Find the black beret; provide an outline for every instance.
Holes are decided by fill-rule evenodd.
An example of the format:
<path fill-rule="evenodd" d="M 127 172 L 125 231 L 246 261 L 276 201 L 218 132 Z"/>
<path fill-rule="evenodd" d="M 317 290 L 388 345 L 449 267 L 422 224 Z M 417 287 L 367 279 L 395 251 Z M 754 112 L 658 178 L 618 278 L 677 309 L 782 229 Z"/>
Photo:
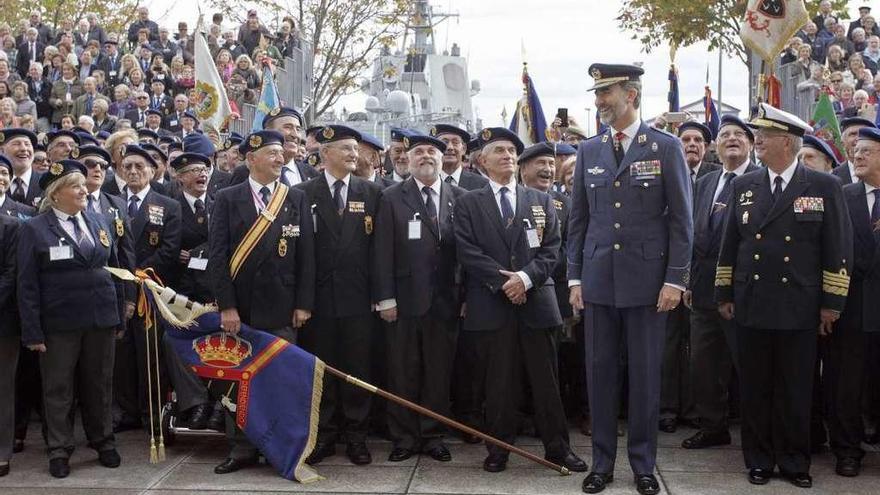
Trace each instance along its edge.
<path fill-rule="evenodd" d="M 100 142 L 91 134 L 87 132 L 83 131 L 84 132 L 78 132 L 76 133 L 80 139 L 79 144 L 80 146 L 92 144 L 97 146 Z M 72 158 L 76 158 L 75 156 Z"/>
<path fill-rule="evenodd" d="M 558 156 L 563 156 L 574 155 L 578 152 L 576 146 L 563 142 L 560 142 L 555 144 L 555 154 Z"/>
<path fill-rule="evenodd" d="M 518 163 L 522 164 L 532 159 L 544 156 L 555 158 L 555 150 L 552 144 L 545 142 L 540 142 L 524 149 L 518 158 Z"/>
<path fill-rule="evenodd" d="M 467 142 L 466 151 L 466 153 L 470 154 L 479 149 L 480 145 L 480 141 L 479 138 L 473 138 Z"/>
<path fill-rule="evenodd" d="M 832 167 L 837 166 L 838 162 L 837 158 L 828 143 L 824 141 L 824 140 L 813 135 L 805 135 L 803 138 L 803 146 L 812 148 L 818 151 L 824 155 L 830 160 Z M 861 129 L 860 134 L 861 136 Z"/>
<path fill-rule="evenodd" d="M 151 143 L 141 143 L 140 146 L 149 152 L 154 152 L 159 154 L 163 162 L 167 162 L 167 155 L 158 145 Z"/>
<path fill-rule="evenodd" d="M 524 149 L 524 145 L 517 135 L 513 132 L 506 128 L 500 127 L 494 127 L 490 128 L 484 128 L 478 135 L 479 142 L 478 149 L 482 149 L 489 143 L 502 140 L 509 141 L 515 145 L 518 155 L 522 153 Z"/>
<path fill-rule="evenodd" d="M 390 130 L 391 141 L 398 142 L 402 142 L 404 137 L 413 134 L 412 130 L 393 127 Z"/>
<path fill-rule="evenodd" d="M 466 144 L 471 138 L 470 133 L 467 131 L 456 126 L 448 124 L 436 124 L 430 128 L 429 133 L 432 136 L 437 137 L 443 134 L 451 134 L 458 135 Z"/>
<path fill-rule="evenodd" d="M 65 159 L 51 164 L 47 172 L 40 176 L 38 183 L 41 189 L 45 191 L 54 181 L 72 173 L 78 172 L 86 176 L 87 170 L 83 164 L 76 160 Z"/>
<path fill-rule="evenodd" d="M 306 136 L 317 133 L 325 126 L 321 125 L 313 125 L 315 126 L 311 126 L 306 129 Z"/>
<path fill-rule="evenodd" d="M 356 130 L 346 126 L 340 125 L 327 125 L 314 137 L 318 142 L 323 144 L 345 139 L 353 139 L 359 142 L 362 140 L 361 134 Z"/>
<path fill-rule="evenodd" d="M 194 120 L 198 125 L 199 121 L 199 120 L 194 112 L 190 110 L 188 110 L 184 112 L 183 118 L 190 118 Z"/>
<path fill-rule="evenodd" d="M 738 127 L 742 129 L 747 135 L 750 142 L 754 142 L 754 134 L 751 128 L 747 124 L 747 123 L 736 116 L 731 114 L 726 114 L 721 117 L 720 122 L 719 130 L 727 125 L 733 125 Z"/>
<path fill-rule="evenodd" d="M 402 141 L 403 146 L 409 151 L 417 146 L 425 144 L 430 145 L 440 150 L 441 153 L 445 152 L 447 147 L 444 142 L 432 136 L 420 134 L 412 134 L 409 136 L 405 136 Z"/>
<path fill-rule="evenodd" d="M 378 151 L 384 151 L 384 146 L 380 140 L 376 137 L 368 133 L 361 133 L 361 142 L 368 145 L 372 147 Z"/>
<path fill-rule="evenodd" d="M 603 88 L 619 83 L 630 81 L 638 81 L 644 73 L 644 69 L 635 65 L 617 64 L 601 64 L 597 63 L 591 65 L 588 70 L 589 74 L 594 80 L 594 86 L 588 90 L 591 91 Z"/>
<path fill-rule="evenodd" d="M 139 138 L 150 138 L 154 140 L 158 141 L 159 137 L 160 137 L 158 133 L 154 131 L 147 128 L 142 128 L 137 130 L 137 134 Z"/>
<path fill-rule="evenodd" d="M 163 116 L 162 112 L 156 109 L 151 108 L 144 111 L 145 115 L 156 115 L 160 117 L 164 117 Z"/>
<path fill-rule="evenodd" d="M 276 119 L 287 116 L 295 117 L 299 122 L 301 127 L 303 124 L 303 118 L 300 112 L 295 109 L 288 107 L 279 107 L 272 110 L 264 117 L 261 128 L 266 129 L 269 124 Z"/>
<path fill-rule="evenodd" d="M 177 156 L 172 160 L 171 165 L 174 170 L 179 171 L 192 165 L 197 165 L 201 164 L 207 167 L 211 166 L 210 158 L 200 153 L 186 152 Z"/>
<path fill-rule="evenodd" d="M 678 131 L 679 138 L 685 130 L 692 129 L 699 131 L 702 135 L 706 144 L 710 143 L 712 141 L 712 137 L 711 130 L 705 125 L 696 121 L 686 121 L 679 126 Z"/>
<path fill-rule="evenodd" d="M 77 155 L 75 158 L 81 159 L 86 156 L 99 156 L 109 163 L 113 163 L 109 152 L 103 148 L 99 146 L 93 145 L 86 145 L 80 147 L 75 151 Z M 73 152 L 70 154 L 73 155 Z"/>
<path fill-rule="evenodd" d="M 246 153 L 256 151 L 266 146 L 275 144 L 283 146 L 284 140 L 284 136 L 279 132 L 272 130 L 262 130 L 251 133 L 239 146 L 239 153 L 244 156 Z"/>
<path fill-rule="evenodd" d="M 12 165 L 8 158 L 0 153 L 0 167 L 3 167 L 8 169 L 10 175 L 14 174 L 13 173 Z"/>
<path fill-rule="evenodd" d="M 856 125 L 863 126 L 872 127 L 876 128 L 876 124 L 870 120 L 865 118 L 859 117 L 848 117 L 850 118 L 845 118 L 840 121 L 840 126 L 841 132 L 848 128 Z"/>
<path fill-rule="evenodd" d="M 60 129 L 61 130 L 51 131 L 46 134 L 47 141 L 47 145 L 56 139 L 64 136 L 69 137 L 74 140 L 75 144 L 80 144 L 80 136 L 76 133 L 70 130 Z"/>
<path fill-rule="evenodd" d="M 858 139 L 866 139 L 871 140 L 876 142 L 880 142 L 880 129 L 873 127 L 867 127 L 859 129 L 858 134 Z"/>
<path fill-rule="evenodd" d="M 138 156 L 144 158 L 154 169 L 158 166 L 154 158 L 150 155 L 146 149 L 139 145 L 134 144 L 130 144 L 126 146 L 124 156 Z"/>

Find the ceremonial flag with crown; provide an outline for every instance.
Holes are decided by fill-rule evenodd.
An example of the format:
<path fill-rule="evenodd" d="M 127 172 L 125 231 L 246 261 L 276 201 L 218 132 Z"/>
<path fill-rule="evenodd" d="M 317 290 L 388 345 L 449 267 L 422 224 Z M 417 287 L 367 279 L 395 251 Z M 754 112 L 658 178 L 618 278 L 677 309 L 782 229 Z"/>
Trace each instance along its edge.
<path fill-rule="evenodd" d="M 195 303 L 167 287 L 149 273 L 139 272 L 136 276 L 124 270 L 108 268 L 116 277 L 140 283 L 138 306 L 149 330 L 159 324 L 164 327 L 166 339 L 174 351 L 192 371 L 204 380 L 211 395 L 218 399 L 248 439 L 284 478 L 305 483 L 322 479 L 305 461 L 315 445 L 325 364 L 313 355 L 282 339 L 244 324 L 236 335 L 225 333 L 220 327 L 220 316 L 215 306 Z"/>

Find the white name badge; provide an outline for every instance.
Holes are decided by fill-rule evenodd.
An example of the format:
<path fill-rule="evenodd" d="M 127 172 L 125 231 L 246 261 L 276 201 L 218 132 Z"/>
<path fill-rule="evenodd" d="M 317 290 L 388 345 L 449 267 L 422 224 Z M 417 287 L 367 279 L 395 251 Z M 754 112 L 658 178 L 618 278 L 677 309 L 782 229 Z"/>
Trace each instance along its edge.
<path fill-rule="evenodd" d="M 529 248 L 536 248 L 540 247 L 540 241 L 539 241 L 536 229 L 532 228 L 527 228 L 526 232 Z"/>
<path fill-rule="evenodd" d="M 200 271 L 205 271 L 207 267 L 208 263 L 208 259 L 199 257 L 191 257 L 188 264 L 187 268 Z"/>
<path fill-rule="evenodd" d="M 50 257 L 50 261 L 68 260 L 73 258 L 73 254 L 72 247 L 68 245 L 60 245 L 56 246 L 51 246 L 49 253 Z"/>
<path fill-rule="evenodd" d="M 171 120 L 170 122 L 169 120 L 169 125 L 172 126 L 176 126 L 178 125 L 178 121 L 176 120 Z"/>
<path fill-rule="evenodd" d="M 408 222 L 408 240 L 419 240 L 421 237 L 421 223 L 419 219 L 415 219 Z"/>
<path fill-rule="evenodd" d="M 116 77 L 117 73 L 117 71 L 113 70 L 114 71 L 110 71 L 109 74 L 110 77 Z"/>

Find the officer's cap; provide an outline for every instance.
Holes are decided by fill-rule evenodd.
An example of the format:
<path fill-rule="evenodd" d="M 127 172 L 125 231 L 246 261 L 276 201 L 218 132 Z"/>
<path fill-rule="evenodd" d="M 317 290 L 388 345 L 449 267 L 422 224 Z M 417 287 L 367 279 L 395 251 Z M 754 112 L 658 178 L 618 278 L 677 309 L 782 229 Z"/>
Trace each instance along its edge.
<path fill-rule="evenodd" d="M 271 122 L 279 118 L 287 116 L 291 116 L 296 118 L 301 126 L 303 125 L 303 118 L 300 112 L 293 108 L 287 107 L 280 107 L 271 110 L 264 118 L 262 124 L 262 128 L 266 129 Z"/>
<path fill-rule="evenodd" d="M 803 146 L 812 148 L 826 156 L 830 160 L 832 167 L 838 165 L 838 161 L 834 153 L 828 143 L 822 139 L 812 135 L 805 135 L 804 138 Z"/>
<path fill-rule="evenodd" d="M 283 146 L 284 140 L 284 136 L 279 132 L 271 130 L 262 130 L 251 133 L 239 146 L 239 152 L 242 156 L 249 152 L 253 152 L 270 145 L 278 145 Z"/>
<path fill-rule="evenodd" d="M 590 65 L 589 70 L 590 75 L 594 80 L 594 86 L 587 91 L 591 91 L 607 87 L 619 83 L 631 81 L 640 81 L 640 76 L 644 74 L 644 69 L 635 65 L 619 64 L 597 64 Z"/>
<path fill-rule="evenodd" d="M 459 136 L 464 143 L 468 142 L 471 138 L 470 134 L 469 132 L 454 125 L 446 124 L 436 124 L 430 128 L 429 133 L 431 136 L 438 137 L 443 134 L 453 134 Z"/>
<path fill-rule="evenodd" d="M 324 144 L 345 139 L 353 139 L 359 142 L 362 140 L 361 134 L 356 130 L 346 126 L 340 125 L 327 125 L 322 128 L 321 132 L 316 134 L 315 138 L 319 143 Z"/>
<path fill-rule="evenodd" d="M 811 126 L 793 114 L 780 110 L 766 103 L 761 102 L 758 107 L 758 112 L 748 125 L 754 129 L 771 129 L 791 134 L 799 137 L 803 137 L 805 133 L 814 131 Z"/>
<path fill-rule="evenodd" d="M 76 160 L 65 159 L 51 164 L 47 172 L 40 176 L 39 185 L 42 190 L 45 190 L 55 181 L 66 175 L 73 173 L 78 172 L 85 176 L 87 171 L 83 164 Z"/>

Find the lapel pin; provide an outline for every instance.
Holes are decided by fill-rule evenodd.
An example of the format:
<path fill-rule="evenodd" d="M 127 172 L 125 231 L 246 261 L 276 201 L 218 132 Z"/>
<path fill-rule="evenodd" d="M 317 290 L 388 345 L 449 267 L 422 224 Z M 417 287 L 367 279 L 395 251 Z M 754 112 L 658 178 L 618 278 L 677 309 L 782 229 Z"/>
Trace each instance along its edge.
<path fill-rule="evenodd" d="M 658 144 L 655 142 L 654 141 L 651 145 L 651 149 L 653 152 L 657 152 L 658 150 Z"/>
<path fill-rule="evenodd" d="M 640 144 L 644 144 L 647 140 L 647 138 L 645 134 L 640 134 L 638 137 L 638 143 Z"/>

